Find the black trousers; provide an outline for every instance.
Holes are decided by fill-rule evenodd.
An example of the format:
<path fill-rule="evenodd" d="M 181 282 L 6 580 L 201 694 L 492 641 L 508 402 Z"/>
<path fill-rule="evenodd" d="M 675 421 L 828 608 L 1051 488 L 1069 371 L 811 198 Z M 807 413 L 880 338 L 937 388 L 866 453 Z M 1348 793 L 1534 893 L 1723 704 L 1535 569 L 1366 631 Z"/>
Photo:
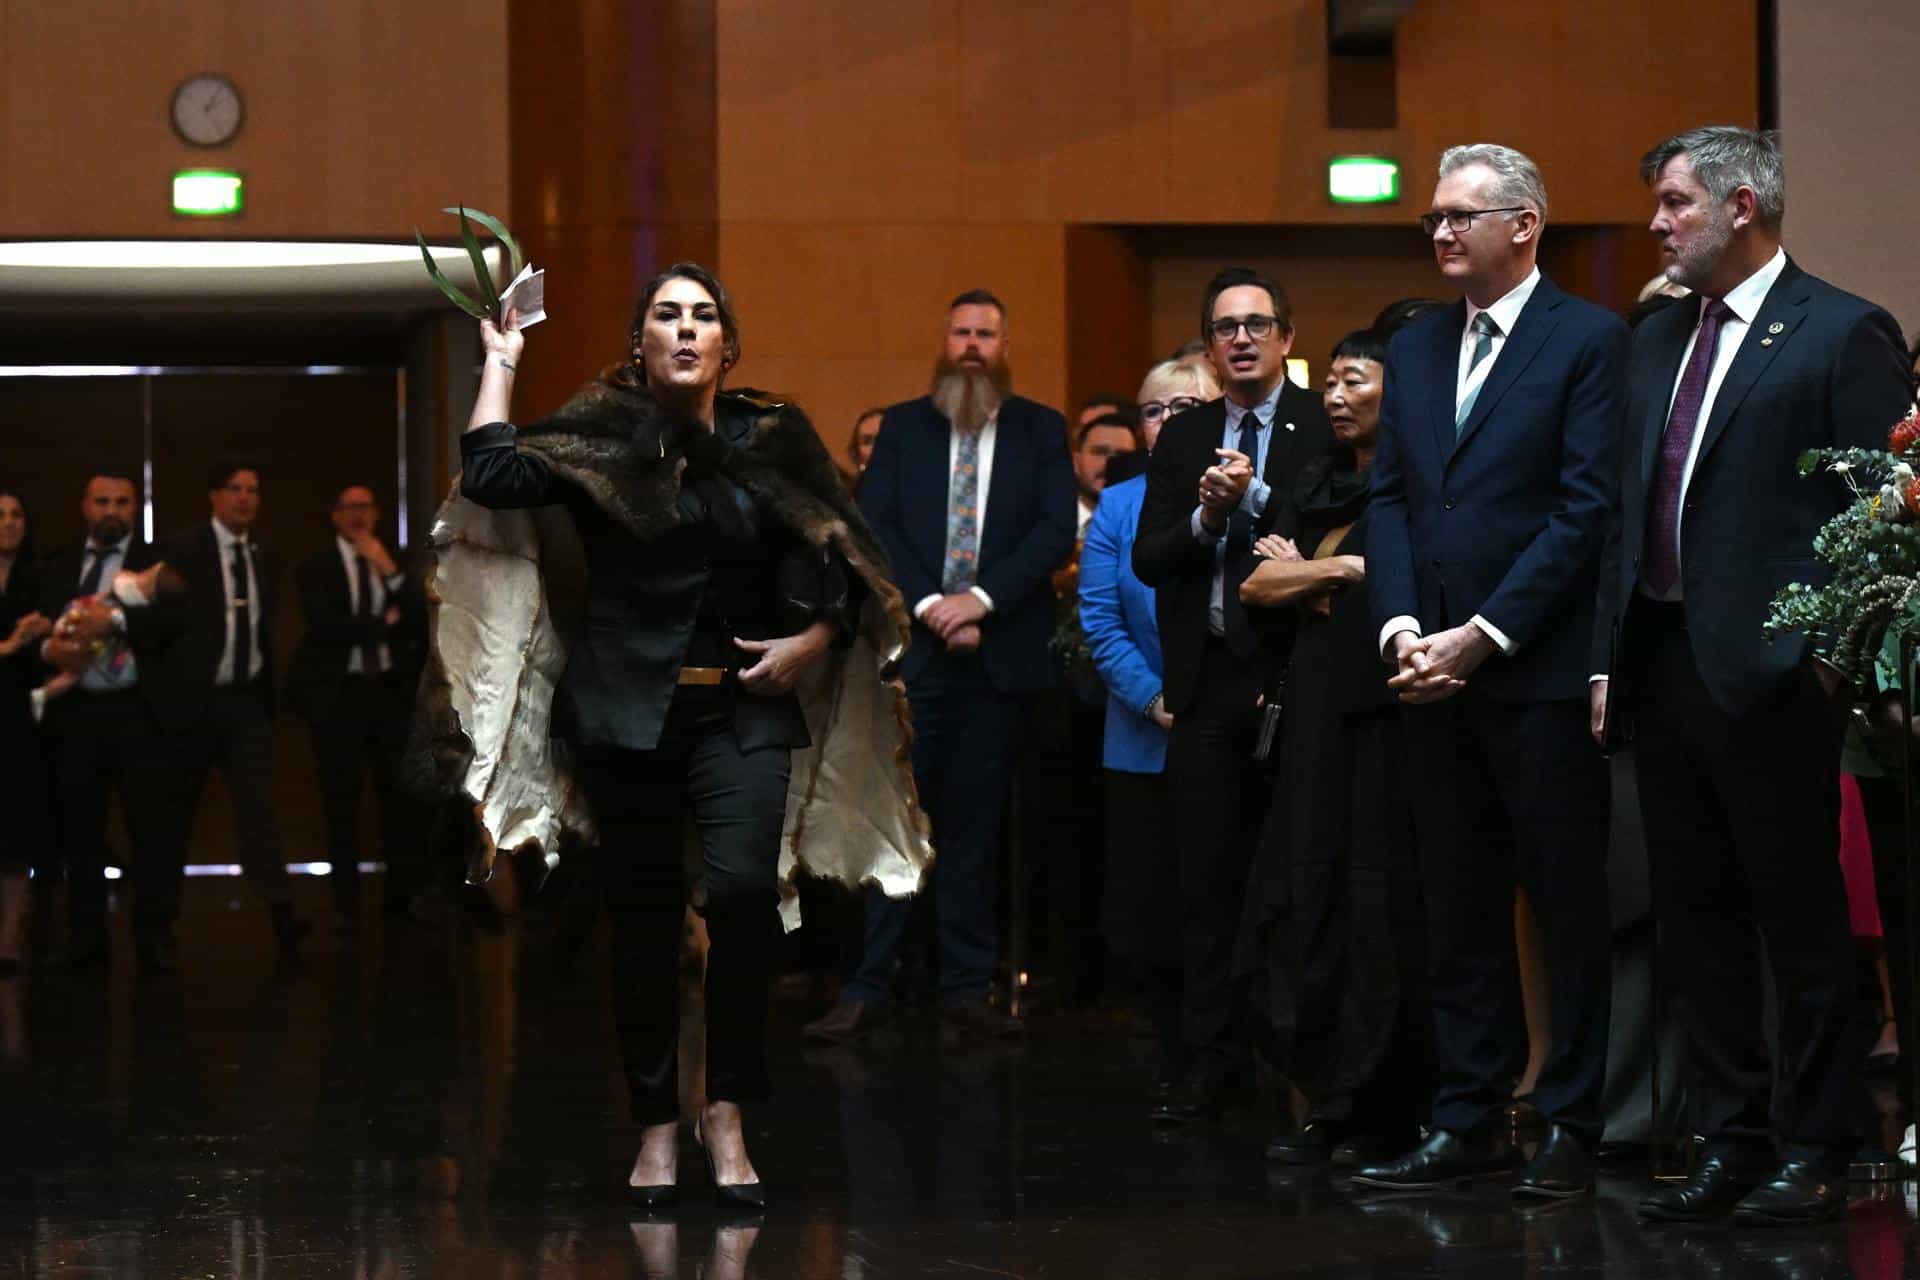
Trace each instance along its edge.
<path fill-rule="evenodd" d="M 676 692 L 657 749 L 580 748 L 574 762 L 600 834 L 597 870 L 612 927 L 612 989 L 616 1027 L 634 1123 L 654 1126 L 679 1116 L 679 963 L 688 893 L 682 853 L 689 817 L 698 841 L 702 872 L 692 898 L 706 920 L 709 942 L 705 979 L 707 1100 L 754 1102 L 770 1096 L 765 1044 L 770 980 L 779 932 L 777 870 L 791 755 L 781 746 L 742 753 L 734 732 L 732 703 L 733 689 L 684 686 Z"/>
<path fill-rule="evenodd" d="M 941 998 L 949 1003 L 985 999 L 990 988 L 998 951 L 996 904 L 998 896 L 1000 839 L 1015 755 L 1022 698 L 995 690 L 978 655 L 942 654 L 930 661 L 907 687 L 914 724 L 912 759 L 918 794 L 931 823 L 937 855 L 930 878 L 939 950 Z M 850 997 L 880 1005 L 890 1000 L 913 905 L 872 888 L 867 893 L 864 952 L 858 969 L 844 989 Z"/>
<path fill-rule="evenodd" d="M 1551 1044 L 1532 1099 L 1543 1116 L 1597 1144 L 1602 1129 L 1602 1096 L 1610 1014 L 1609 900 L 1606 862 L 1609 809 L 1606 763 L 1590 736 L 1586 700 L 1526 702 L 1497 700 L 1469 691 L 1442 702 L 1405 708 L 1405 721 L 1422 884 L 1427 903 L 1436 1075 L 1432 1125 L 1456 1133 L 1480 1131 L 1502 1112 L 1526 1061 L 1526 1035 L 1519 990 L 1513 914 L 1515 887 L 1524 888 L 1540 921 L 1548 978 Z"/>
<path fill-rule="evenodd" d="M 382 856 L 388 864 L 390 878 L 412 856 L 413 826 L 408 821 L 406 798 L 396 779 L 407 738 L 405 690 L 396 689 L 388 676 L 346 675 L 333 696 L 310 716 L 308 727 L 323 807 L 332 894 L 337 915 L 357 921 L 360 907 L 361 805 L 369 778 L 375 794 Z"/>
<path fill-rule="evenodd" d="M 1180 1017 L 1182 978 L 1181 951 L 1168 943 L 1169 903 L 1177 900 L 1179 877 L 1174 853 L 1172 812 L 1166 775 L 1122 772 L 1106 770 L 1108 854 L 1103 919 L 1107 948 L 1138 980 L 1145 1013 L 1156 1030 L 1163 1070 L 1177 1070 L 1185 1063 Z"/>
<path fill-rule="evenodd" d="M 1636 769 L 1659 920 L 1661 976 L 1687 1040 L 1694 1128 L 1710 1138 L 1770 1140 L 1776 1133 L 1789 1145 L 1844 1160 L 1854 1147 L 1862 1067 L 1873 1029 L 1860 1017 L 1857 962 L 1838 857 L 1838 764 L 1844 718 L 1808 669 L 1797 670 L 1763 705 L 1735 718 L 1715 705 L 1696 666 L 1681 607 L 1636 601 L 1641 624 L 1632 655 Z M 1779 1063 L 1771 1062 L 1763 1032 L 1762 944 L 1777 988 Z M 1778 1072 L 1778 1112 L 1772 1106 Z"/>
<path fill-rule="evenodd" d="M 1411 808 L 1406 787 L 1406 752 L 1401 717 L 1392 706 L 1325 716 L 1309 738 L 1288 736 L 1294 839 L 1290 864 L 1293 913 L 1289 924 L 1297 961 L 1297 1028 L 1290 1071 L 1313 1093 L 1315 1113 L 1339 1127 L 1352 1123 L 1382 1135 L 1406 1136 L 1425 1120 L 1434 1088 L 1431 1003 L 1428 992 L 1428 937 Z"/>
<path fill-rule="evenodd" d="M 156 929 L 170 929 L 179 914 L 183 870 L 190 849 L 198 807 L 210 770 L 219 769 L 231 799 L 237 857 L 262 900 L 272 906 L 292 903 L 292 892 L 274 795 L 276 742 L 264 690 L 257 685 L 249 687 L 214 687 L 207 692 L 201 720 L 194 725 L 162 731 L 158 741 L 164 786 L 159 823 L 166 850 L 164 871 L 171 879 L 152 888 L 164 900 L 165 918 L 153 920 Z"/>
<path fill-rule="evenodd" d="M 173 780 L 153 716 L 138 690 L 95 693 L 75 688 L 51 704 L 52 758 L 59 834 L 57 861 L 51 858 L 36 868 L 43 875 L 63 872 L 68 883 L 70 942 L 81 949 L 103 942 L 106 925 L 106 828 L 109 800 L 117 794 L 132 845 L 129 874 L 134 932 L 139 936 L 165 931 L 177 910 L 180 878 L 179 845 L 164 828 L 168 787 Z"/>
<path fill-rule="evenodd" d="M 1176 714 L 1169 739 L 1166 777 L 1172 796 L 1180 926 L 1182 1042 L 1199 1071 L 1221 1071 L 1246 1055 L 1244 1012 L 1233 976 L 1235 953 L 1247 888 L 1248 872 L 1271 786 L 1251 754 L 1257 733 L 1259 685 L 1256 670 L 1216 639 L 1205 648 L 1200 680 L 1188 709 Z"/>

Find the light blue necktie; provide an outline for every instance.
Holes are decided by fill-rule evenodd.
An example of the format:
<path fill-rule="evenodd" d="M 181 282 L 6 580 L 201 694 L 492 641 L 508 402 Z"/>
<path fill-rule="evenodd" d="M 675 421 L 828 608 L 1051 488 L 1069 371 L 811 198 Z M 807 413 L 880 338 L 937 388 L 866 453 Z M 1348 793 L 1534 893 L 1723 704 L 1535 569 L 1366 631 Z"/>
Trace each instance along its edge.
<path fill-rule="evenodd" d="M 1482 363 L 1490 357 L 1494 338 L 1501 331 L 1488 312 L 1482 311 L 1476 316 L 1472 327 L 1477 338 L 1472 354 L 1468 374 L 1469 380 Z M 1463 429 L 1471 414 L 1480 392 L 1485 384 L 1484 379 L 1471 389 L 1460 405 L 1456 415 L 1456 436 Z"/>

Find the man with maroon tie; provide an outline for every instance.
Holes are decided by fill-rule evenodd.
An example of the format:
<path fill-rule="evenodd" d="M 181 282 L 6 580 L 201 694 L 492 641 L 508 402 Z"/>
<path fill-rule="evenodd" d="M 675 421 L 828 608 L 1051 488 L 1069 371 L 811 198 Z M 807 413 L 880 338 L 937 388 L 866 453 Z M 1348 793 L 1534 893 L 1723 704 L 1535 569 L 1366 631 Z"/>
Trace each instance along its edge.
<path fill-rule="evenodd" d="M 1699 295 L 1643 322 L 1633 337 L 1627 423 L 1600 589 L 1591 701 L 1593 733 L 1618 745 L 1631 735 L 1659 919 L 1663 972 L 1689 1043 L 1691 1125 L 1708 1143 L 1687 1182 L 1659 1186 L 1640 1203 L 1641 1216 L 1669 1222 L 1732 1217 L 1748 1225 L 1812 1222 L 1844 1214 L 1860 1070 L 1871 1038 L 1858 1010 L 1856 964 L 1838 858 L 1838 762 L 1844 710 L 1823 691 L 1802 638 L 1763 636 L 1769 602 L 1784 584 L 1824 579 L 1812 538 L 1849 496 L 1836 476 L 1798 477 L 1795 460 L 1806 450 L 1830 446 L 1879 447 L 1912 398 L 1898 327 L 1882 309 L 1802 272 L 1781 249 L 1784 188 L 1777 138 L 1742 128 L 1709 126 L 1661 142 L 1642 162 L 1669 278 Z M 1775 1064 L 1763 1038 L 1762 944 L 1778 999 Z"/>

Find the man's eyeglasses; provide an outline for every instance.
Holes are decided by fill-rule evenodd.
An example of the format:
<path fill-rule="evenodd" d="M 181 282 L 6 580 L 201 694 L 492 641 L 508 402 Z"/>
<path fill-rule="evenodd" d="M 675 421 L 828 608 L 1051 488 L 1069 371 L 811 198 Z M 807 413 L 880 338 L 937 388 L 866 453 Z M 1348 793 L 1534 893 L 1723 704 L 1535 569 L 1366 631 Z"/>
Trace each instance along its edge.
<path fill-rule="evenodd" d="M 1137 407 L 1139 416 L 1143 423 L 1154 423 L 1197 407 L 1204 402 L 1198 398 L 1182 396 L 1165 401 L 1148 401 L 1140 402 Z"/>
<path fill-rule="evenodd" d="M 1278 318 L 1270 314 L 1252 314 L 1242 317 L 1223 317 L 1213 320 L 1208 327 L 1215 340 L 1230 341 L 1234 339 L 1239 329 L 1244 326 L 1250 339 L 1254 341 L 1262 341 L 1272 334 L 1278 325 Z"/>
<path fill-rule="evenodd" d="M 1492 214 L 1525 211 L 1525 206 L 1471 210 L 1451 210 L 1431 212 L 1420 217 L 1420 225 L 1427 236 L 1433 236 L 1443 221 L 1454 234 L 1463 234 L 1470 229 L 1475 218 Z"/>

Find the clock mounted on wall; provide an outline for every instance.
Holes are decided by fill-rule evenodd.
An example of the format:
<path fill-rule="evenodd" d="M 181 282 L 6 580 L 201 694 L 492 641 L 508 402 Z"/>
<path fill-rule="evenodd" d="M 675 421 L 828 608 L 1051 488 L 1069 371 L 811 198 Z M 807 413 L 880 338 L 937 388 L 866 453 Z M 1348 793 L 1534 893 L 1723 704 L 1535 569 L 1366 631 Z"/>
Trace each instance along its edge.
<path fill-rule="evenodd" d="M 206 148 L 219 147 L 231 142 L 240 130 L 244 115 L 241 95 L 232 80 L 218 73 L 204 72 L 189 77 L 180 83 L 172 95 L 170 113 L 172 126 L 182 140 L 194 146 Z"/>

